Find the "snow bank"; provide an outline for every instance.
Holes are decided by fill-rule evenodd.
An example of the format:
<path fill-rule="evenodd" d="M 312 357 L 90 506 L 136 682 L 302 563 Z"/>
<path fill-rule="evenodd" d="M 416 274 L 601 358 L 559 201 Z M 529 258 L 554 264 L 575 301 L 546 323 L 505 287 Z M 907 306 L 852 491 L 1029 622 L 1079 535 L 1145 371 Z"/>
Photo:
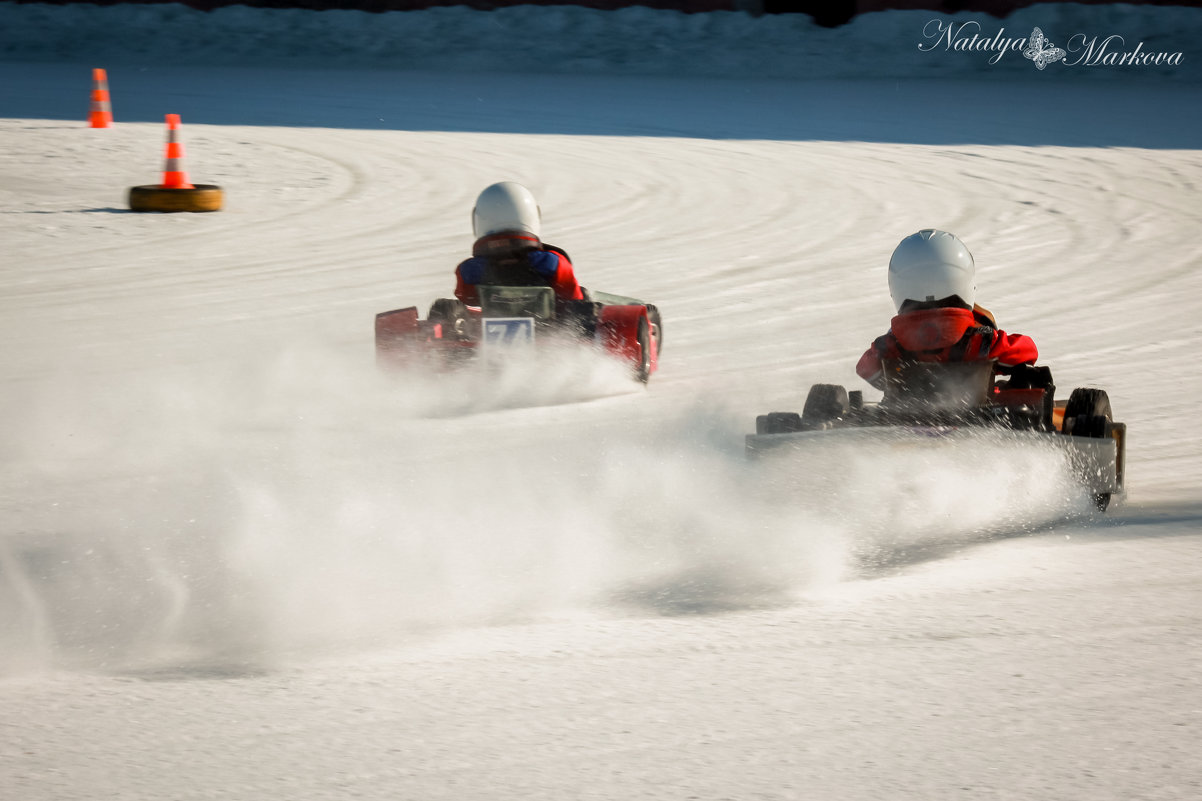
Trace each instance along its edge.
<path fill-rule="evenodd" d="M 1002 20 L 979 14 L 941 15 L 926 11 L 890 11 L 865 14 L 839 29 L 820 28 L 806 15 L 752 16 L 741 12 L 685 13 L 639 7 L 607 11 L 568 6 L 517 6 L 486 12 L 458 6 L 379 14 L 346 10 L 317 11 L 227 7 L 206 13 L 175 4 L 54 5 L 0 3 L 0 59 L 150 65 L 156 64 L 294 65 L 418 70 L 800 78 L 949 77 L 992 74 L 1038 76 L 1019 48 L 994 59 L 997 50 L 957 51 L 939 39 L 937 24 L 949 22 L 968 36 L 1026 39 L 1037 25 L 1054 45 L 1065 47 L 1080 34 L 1079 43 L 1114 36 L 1109 51 L 1182 53 L 1181 64 L 1128 66 L 1049 65 L 1045 74 L 1084 76 L 1155 75 L 1160 78 L 1199 80 L 1202 74 L 1191 51 L 1202 38 L 1202 9 L 1062 4 L 1026 8 Z"/>

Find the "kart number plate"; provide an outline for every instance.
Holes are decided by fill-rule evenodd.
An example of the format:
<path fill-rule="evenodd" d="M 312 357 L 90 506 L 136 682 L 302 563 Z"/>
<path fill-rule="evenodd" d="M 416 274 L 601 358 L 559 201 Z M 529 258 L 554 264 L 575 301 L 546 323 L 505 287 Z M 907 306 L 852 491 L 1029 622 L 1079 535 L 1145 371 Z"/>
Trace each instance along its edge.
<path fill-rule="evenodd" d="M 535 335 L 533 318 L 524 317 L 514 318 L 486 318 L 482 321 L 483 325 L 483 344 L 489 348 L 500 348 L 509 349 L 526 347 L 533 344 Z"/>

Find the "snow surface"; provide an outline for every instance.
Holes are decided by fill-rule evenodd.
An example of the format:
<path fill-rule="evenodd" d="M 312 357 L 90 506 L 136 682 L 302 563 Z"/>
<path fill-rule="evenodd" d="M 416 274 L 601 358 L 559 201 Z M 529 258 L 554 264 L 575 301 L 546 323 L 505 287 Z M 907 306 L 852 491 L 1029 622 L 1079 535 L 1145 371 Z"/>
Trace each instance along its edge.
<path fill-rule="evenodd" d="M 1071 81 L 1035 71 L 965 74 L 946 53 L 947 74 L 900 82 L 893 73 L 806 81 L 673 74 L 625 76 L 610 62 L 576 75 L 525 75 L 424 61 L 422 72 L 284 67 L 272 52 L 251 67 L 210 39 L 213 64 L 141 56 L 136 20 L 193 12 L 126 6 L 131 53 L 106 65 L 65 58 L 53 34 L 101 10 L 3 5 L 7 54 L 29 60 L 0 63 L 0 336 L 4 524 L 0 539 L 0 796 L 27 799 L 491 798 L 1188 799 L 1200 796 L 1198 649 L 1202 642 L 1202 454 L 1191 424 L 1202 383 L 1189 357 L 1202 335 L 1201 116 L 1196 83 L 1162 71 Z M 759 412 L 798 408 L 811 382 L 856 383 L 854 360 L 890 317 L 883 267 L 898 238 L 928 225 L 958 232 L 977 256 L 981 297 L 1007 329 L 1034 335 L 1061 388 L 1103 386 L 1130 429 L 1129 502 L 1103 518 L 1091 514 L 1052 454 L 1002 448 L 944 454 L 854 453 L 767 471 L 742 459 L 742 438 Z M 548 239 L 570 250 L 585 285 L 656 301 L 667 326 L 661 371 L 644 391 L 602 358 L 558 359 L 493 375 L 383 377 L 372 363 L 372 314 L 448 294 L 453 266 L 470 245 L 469 209 L 479 188 L 498 179 L 522 180 L 539 194 Z M 127 187 L 157 181 L 167 112 L 181 114 L 191 177 L 226 188 L 227 210 L 211 215 L 133 215 L 124 208 Z M 118 125 L 98 132 L 82 125 L 92 66 L 108 66 Z M 281 52 L 319 25 L 303 12 L 253 13 Z M 1091 23 L 1140 30 L 1149 10 L 1095 9 Z M 840 36 L 897 25 L 896 41 L 917 40 L 906 15 L 862 20 Z M 477 32 L 505 17 L 450 10 Z M 14 18 L 48 22 L 14 37 Z"/>

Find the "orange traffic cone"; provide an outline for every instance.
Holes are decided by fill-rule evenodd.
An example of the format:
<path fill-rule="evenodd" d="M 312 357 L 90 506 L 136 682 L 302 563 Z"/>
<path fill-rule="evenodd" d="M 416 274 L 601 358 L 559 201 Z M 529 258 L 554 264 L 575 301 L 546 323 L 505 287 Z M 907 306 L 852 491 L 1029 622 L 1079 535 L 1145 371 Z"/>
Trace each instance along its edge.
<path fill-rule="evenodd" d="M 177 212 L 203 212 L 220 210 L 223 202 L 223 191 L 219 186 L 206 184 L 192 185 L 183 167 L 184 149 L 179 139 L 180 119 L 179 114 L 167 114 L 166 118 L 167 130 L 166 157 L 161 184 L 132 187 L 129 192 L 130 209 L 136 211 Z"/>
<path fill-rule="evenodd" d="M 110 97 L 108 87 L 106 71 L 96 67 L 93 71 L 93 88 L 91 96 L 89 120 L 91 128 L 106 128 L 111 127 L 113 120 Z"/>
<path fill-rule="evenodd" d="M 166 114 L 167 136 L 165 163 L 163 177 L 162 188 L 180 189 L 189 189 L 194 187 L 189 183 L 187 174 L 183 169 L 182 163 L 184 155 L 183 145 L 178 138 L 178 133 L 180 126 L 180 116 L 176 114 Z"/>

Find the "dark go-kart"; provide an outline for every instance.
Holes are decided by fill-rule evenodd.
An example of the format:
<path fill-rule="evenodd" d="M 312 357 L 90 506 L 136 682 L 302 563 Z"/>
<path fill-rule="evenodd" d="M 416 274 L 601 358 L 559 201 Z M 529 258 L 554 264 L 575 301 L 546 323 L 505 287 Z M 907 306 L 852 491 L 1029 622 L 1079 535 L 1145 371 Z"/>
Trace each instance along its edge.
<path fill-rule="evenodd" d="M 377 361 L 384 368 L 404 367 L 419 363 L 445 369 L 464 364 L 486 351 L 503 353 L 524 348 L 570 344 L 596 347 L 629 364 L 633 378 L 645 384 L 657 368 L 664 330 L 657 307 L 628 297 L 586 290 L 584 300 L 558 301 L 552 288 L 537 286 L 479 286 L 480 306 L 469 306 L 454 298 L 444 298 L 434 301 L 425 320 L 421 320 L 416 306 L 379 313 L 374 320 Z"/>
<path fill-rule="evenodd" d="M 816 384 L 809 391 L 802 412 L 773 412 L 756 418 L 756 433 L 745 437 L 748 456 L 758 456 L 780 448 L 803 449 L 822 438 L 884 435 L 894 438 L 935 442 L 943 438 L 972 437 L 984 431 L 1002 432 L 1009 441 L 1028 439 L 1064 449 L 1076 476 L 1102 511 L 1115 495 L 1124 493 L 1126 424 L 1114 421 L 1107 392 L 1094 388 L 1075 388 L 1067 400 L 1054 400 L 1055 389 L 1049 367 L 1024 365 L 1014 368 L 1008 377 L 996 375 L 993 361 L 942 364 L 911 361 L 886 361 L 884 395 L 879 403 L 865 403 L 861 391 L 849 392 L 840 385 Z"/>

